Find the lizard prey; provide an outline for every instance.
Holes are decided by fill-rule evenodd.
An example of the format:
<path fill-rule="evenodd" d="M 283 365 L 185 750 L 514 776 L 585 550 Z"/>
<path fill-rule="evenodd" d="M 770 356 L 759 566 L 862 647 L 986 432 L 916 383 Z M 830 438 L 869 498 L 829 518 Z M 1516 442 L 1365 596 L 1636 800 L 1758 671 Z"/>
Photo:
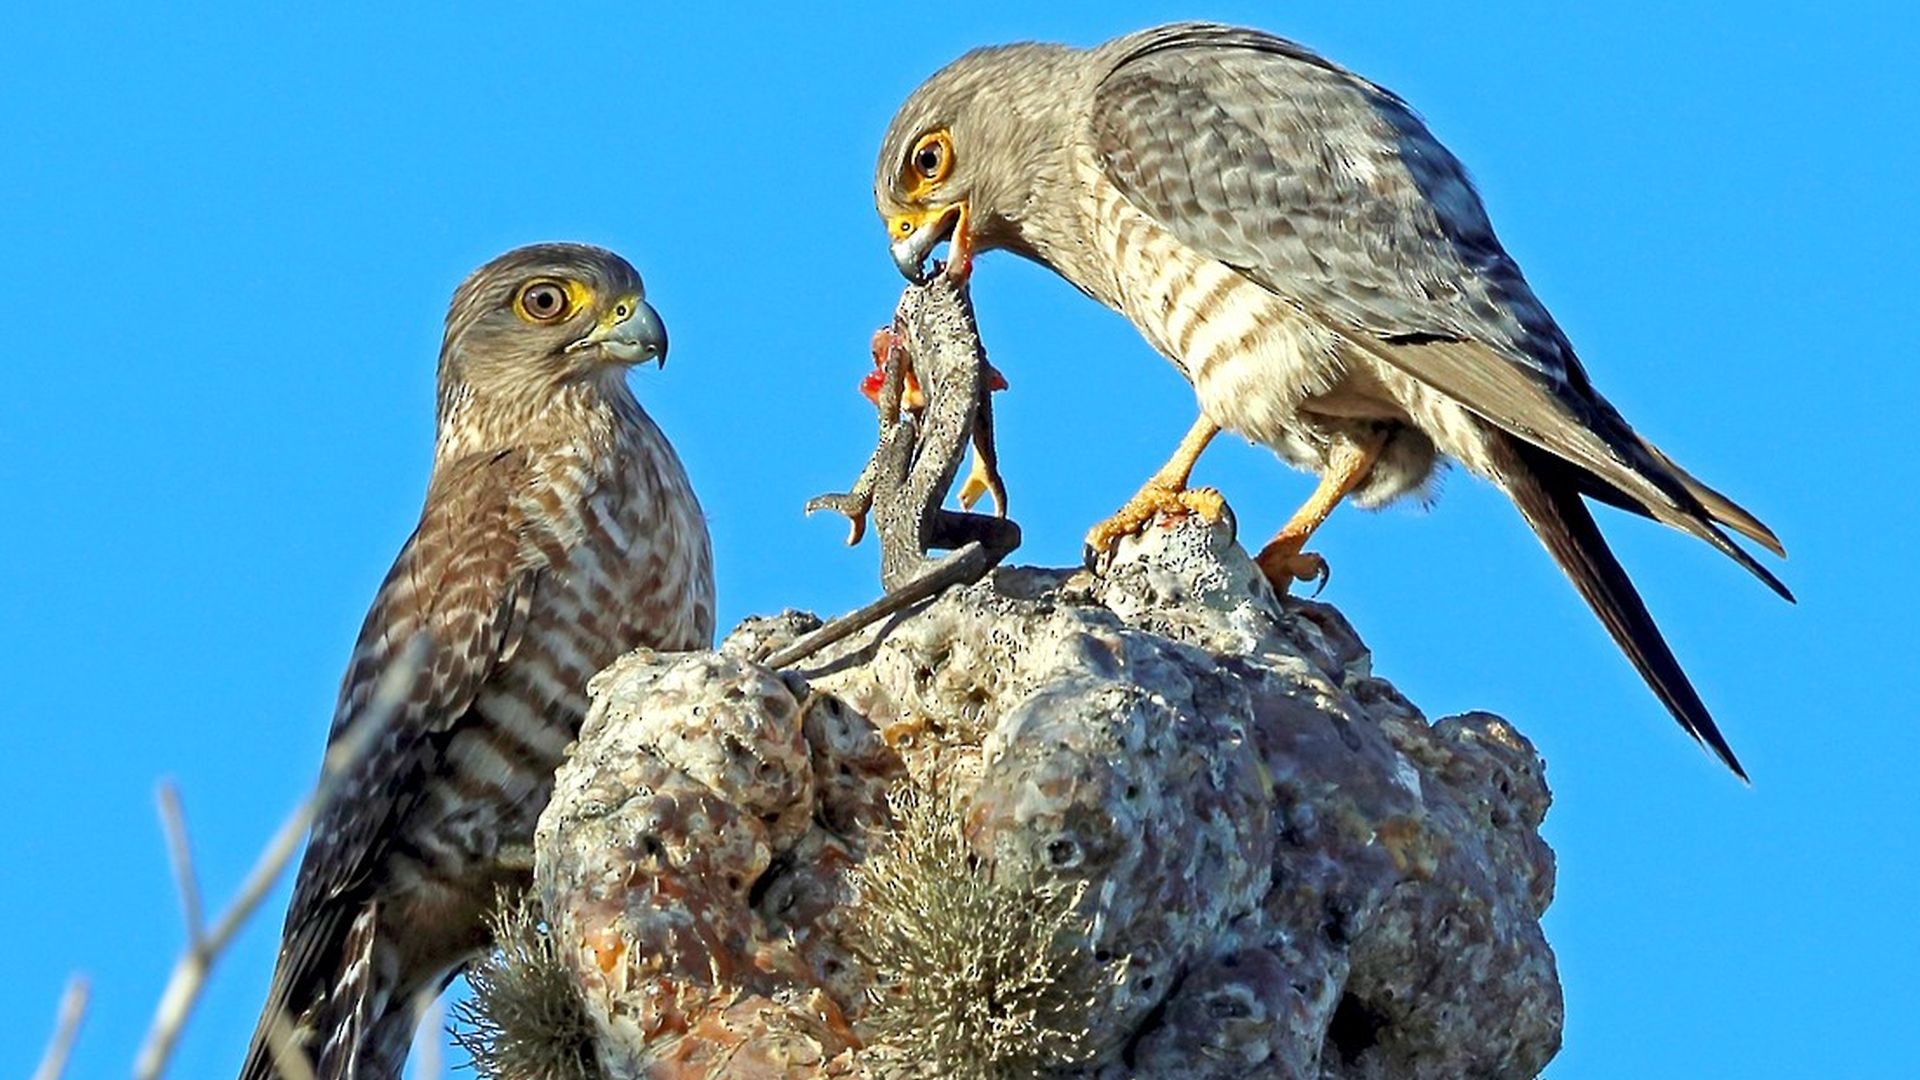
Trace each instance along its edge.
<path fill-rule="evenodd" d="M 993 445 L 990 395 L 998 379 L 984 355 L 969 298 L 962 287 L 941 275 L 926 284 L 907 287 L 897 307 L 893 324 L 874 336 L 874 356 L 880 379 L 874 396 L 880 423 L 879 445 L 849 492 L 818 496 L 806 504 L 807 513 L 831 508 L 851 521 L 850 545 L 861 541 L 869 514 L 879 535 L 883 596 L 874 603 L 832 621 L 766 658 L 770 667 L 787 666 L 844 637 L 954 585 L 975 582 L 1020 544 L 1020 527 L 1005 517 L 1006 500 Z M 976 455 L 963 500 L 989 492 L 995 502 L 996 515 L 949 510 L 943 506 L 970 443 Z M 934 549 L 951 552 L 939 558 L 928 555 Z"/>

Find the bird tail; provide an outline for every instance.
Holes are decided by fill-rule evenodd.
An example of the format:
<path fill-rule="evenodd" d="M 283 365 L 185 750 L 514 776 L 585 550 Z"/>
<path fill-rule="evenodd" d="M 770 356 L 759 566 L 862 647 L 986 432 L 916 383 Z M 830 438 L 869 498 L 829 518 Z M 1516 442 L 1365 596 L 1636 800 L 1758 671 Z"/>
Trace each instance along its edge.
<path fill-rule="evenodd" d="M 1579 480 L 1561 460 L 1516 439 L 1502 436 L 1507 449 L 1503 483 L 1520 512 L 1652 690 L 1689 735 L 1712 751 L 1734 774 L 1746 781 L 1747 775 L 1657 627 L 1635 587 L 1611 551 L 1582 498 Z"/>
<path fill-rule="evenodd" d="M 391 973 L 384 970 L 377 932 L 379 904 L 366 904 L 349 923 L 329 912 L 301 927 L 289 927 L 268 996 L 239 1076 L 241 1080 L 290 1080 L 300 1067 L 317 1080 L 399 1080 L 411 1040 L 413 1015 L 404 1002 L 393 1002 Z"/>
<path fill-rule="evenodd" d="M 1702 539 L 1727 556 L 1786 601 L 1795 602 L 1795 596 L 1780 579 L 1735 542 L 1718 526 L 1725 525 L 1783 558 L 1786 553 L 1776 535 L 1749 512 L 1687 472 L 1650 443 L 1639 437 L 1621 422 L 1618 441 L 1641 453 L 1632 473 L 1654 486 L 1666 497 L 1656 501 L 1630 492 L 1586 467 L 1559 459 L 1561 471 L 1569 474 L 1571 485 L 1583 494 L 1607 504 L 1662 523 Z"/>
<path fill-rule="evenodd" d="M 1640 444 L 1654 459 L 1667 468 L 1689 493 L 1714 520 L 1757 543 L 1778 557 L 1786 558 L 1786 550 L 1776 534 L 1755 516 L 1729 498 L 1694 477 L 1658 448 L 1644 439 L 1639 439 Z"/>

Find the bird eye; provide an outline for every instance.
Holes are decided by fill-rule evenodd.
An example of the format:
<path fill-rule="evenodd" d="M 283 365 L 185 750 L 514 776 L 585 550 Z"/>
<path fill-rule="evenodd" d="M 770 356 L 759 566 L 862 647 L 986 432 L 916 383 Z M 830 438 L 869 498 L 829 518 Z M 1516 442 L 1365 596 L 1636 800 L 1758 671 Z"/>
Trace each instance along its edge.
<path fill-rule="evenodd" d="M 916 143 L 909 157 L 909 165 L 919 182 L 926 185 L 936 184 L 945 179 L 951 170 L 952 160 L 952 150 L 950 137 L 946 131 L 940 130 L 923 135 Z"/>
<path fill-rule="evenodd" d="M 528 321 L 544 323 L 556 321 L 568 315 L 571 305 L 568 291 L 561 283 L 546 279 L 537 279 L 524 285 L 516 296 L 515 305 L 519 314 Z"/>

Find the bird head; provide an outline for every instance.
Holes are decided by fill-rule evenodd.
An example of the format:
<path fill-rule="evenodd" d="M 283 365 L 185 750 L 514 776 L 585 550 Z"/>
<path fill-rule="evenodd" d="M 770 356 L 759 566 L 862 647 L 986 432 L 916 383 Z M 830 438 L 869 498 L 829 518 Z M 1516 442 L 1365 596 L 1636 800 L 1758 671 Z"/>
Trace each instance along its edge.
<path fill-rule="evenodd" d="M 1054 45 L 1022 44 L 974 50 L 935 74 L 911 94 L 890 123 L 879 154 L 874 185 L 876 207 L 887 228 L 894 262 L 911 282 L 925 281 L 928 261 L 942 242 L 950 244 L 947 275 L 964 282 L 976 252 L 1005 247 L 1031 255 L 1021 236 L 1022 211 L 1031 200 L 1034 185 L 1060 172 L 1070 128 L 1063 118 L 1060 87 L 1048 85 L 1058 76 L 1071 73 L 1070 60 L 1077 51 Z"/>
<path fill-rule="evenodd" d="M 637 271 L 621 256 L 601 248 L 575 244 L 539 244 L 512 250 L 476 270 L 456 291 L 449 310 L 441 355 L 442 396 L 453 391 L 489 398 L 545 397 L 560 387 L 584 381 L 621 380 L 627 367 L 649 360 L 666 362 L 667 333 L 657 312 L 646 302 L 644 286 Z"/>

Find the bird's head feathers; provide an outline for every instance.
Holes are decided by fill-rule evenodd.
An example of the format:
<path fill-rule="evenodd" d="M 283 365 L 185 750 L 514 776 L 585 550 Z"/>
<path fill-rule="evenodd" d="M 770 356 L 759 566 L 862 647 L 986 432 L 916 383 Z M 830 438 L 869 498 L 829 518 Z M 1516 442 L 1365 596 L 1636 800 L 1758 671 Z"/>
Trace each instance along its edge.
<path fill-rule="evenodd" d="M 652 359 L 665 363 L 668 336 L 658 315 L 646 301 L 642 278 L 623 257 L 601 248 L 575 244 L 539 244 L 512 250 L 476 270 L 457 288 L 448 312 L 439 373 L 443 400 L 450 391 L 482 399 L 513 400 L 551 396 L 558 388 L 581 381 L 619 380 L 626 366 Z"/>
<path fill-rule="evenodd" d="M 973 252 L 999 247 L 1025 251 L 1019 224 L 1036 185 L 1062 175 L 1073 128 L 1069 105 L 1083 70 L 1085 53 L 1064 46 L 1028 43 L 974 50 L 950 64 L 918 87 L 895 114 L 882 143 L 875 174 L 875 205 L 885 223 L 894 259 L 909 280 L 923 280 L 926 264 L 942 241 L 951 243 L 950 272 L 964 278 Z"/>

